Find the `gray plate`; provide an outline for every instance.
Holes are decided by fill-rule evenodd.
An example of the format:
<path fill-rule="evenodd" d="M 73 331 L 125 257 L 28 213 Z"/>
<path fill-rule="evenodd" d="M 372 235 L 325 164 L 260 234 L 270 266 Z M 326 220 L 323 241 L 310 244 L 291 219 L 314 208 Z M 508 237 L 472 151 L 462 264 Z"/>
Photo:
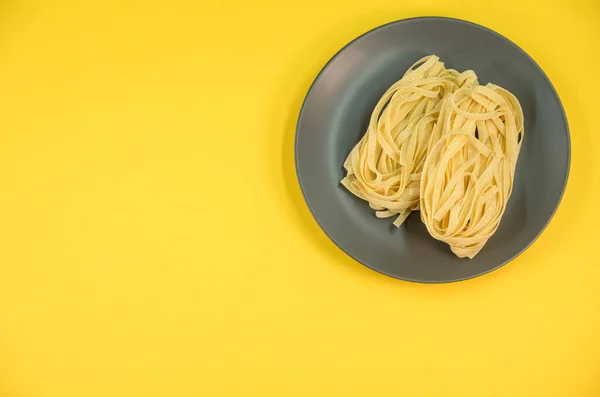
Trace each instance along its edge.
<path fill-rule="evenodd" d="M 502 36 L 482 26 L 455 19 L 428 17 L 397 21 L 377 28 L 357 38 L 337 53 L 321 71 L 306 96 L 297 125 L 295 148 L 297 175 L 307 204 L 320 226 L 336 245 L 359 262 L 381 273 L 405 280 L 432 283 L 464 280 L 492 271 L 519 255 L 539 236 L 550 220 L 560 202 L 567 180 L 570 162 L 570 139 L 564 111 L 556 92 L 542 70 L 524 51 Z M 381 95 L 418 59 L 429 54 L 438 55 L 447 66 L 459 70 L 473 69 L 482 83 L 492 82 L 506 88 L 516 95 L 523 108 L 525 119 L 525 136 L 517 168 L 513 192 L 498 230 L 474 259 L 460 259 L 454 256 L 447 245 L 430 237 L 417 212 L 413 213 L 399 230 L 392 225 L 392 219 L 377 219 L 367 203 L 353 196 L 340 185 L 344 172 L 342 165 L 346 156 L 364 133 L 371 113 Z"/>

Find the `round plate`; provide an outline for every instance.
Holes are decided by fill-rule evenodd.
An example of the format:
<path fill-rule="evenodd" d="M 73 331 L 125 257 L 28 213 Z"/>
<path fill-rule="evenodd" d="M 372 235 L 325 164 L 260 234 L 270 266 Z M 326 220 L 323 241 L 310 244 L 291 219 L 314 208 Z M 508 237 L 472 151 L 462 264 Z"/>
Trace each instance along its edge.
<path fill-rule="evenodd" d="M 556 92 L 540 67 L 522 50 L 503 36 L 476 24 L 448 18 L 426 17 L 398 21 L 377 28 L 355 39 L 333 57 L 316 78 L 305 99 L 296 129 L 295 156 L 298 179 L 307 204 L 320 226 L 336 245 L 359 262 L 383 274 L 410 281 L 435 283 L 463 280 L 487 273 L 503 265 L 524 251 L 541 233 L 553 215 L 561 199 L 567 180 L 570 162 L 570 139 L 564 111 Z M 413 213 L 400 228 L 393 227 L 391 219 L 378 219 L 365 201 L 360 200 L 339 184 L 344 175 L 343 161 L 365 132 L 371 113 L 382 94 L 419 58 L 435 53 L 449 67 L 460 71 L 471 69 L 475 71 L 481 84 L 492 82 L 510 90 L 520 100 L 525 116 L 525 135 L 517 166 L 513 192 L 498 230 L 476 257 L 470 260 L 457 258 L 445 243 L 433 239 L 422 223 L 418 212 Z"/>

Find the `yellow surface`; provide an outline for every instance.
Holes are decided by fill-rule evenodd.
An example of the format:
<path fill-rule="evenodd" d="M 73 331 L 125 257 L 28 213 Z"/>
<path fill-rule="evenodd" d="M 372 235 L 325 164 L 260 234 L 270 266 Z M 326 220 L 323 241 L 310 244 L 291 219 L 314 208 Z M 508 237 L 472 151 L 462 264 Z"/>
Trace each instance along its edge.
<path fill-rule="evenodd" d="M 156 2 L 152 1 L 54 2 L 3 0 L 0 11 L 0 397 L 193 396 L 600 396 L 600 243 L 593 237 L 600 214 L 599 30 L 600 4 L 597 0 L 531 1 L 268 1 Z M 340 47 L 364 31 L 395 19 L 430 14 L 459 17 L 483 24 L 514 40 L 539 62 L 554 83 L 566 108 L 572 135 L 572 169 L 567 191 L 558 213 L 544 234 L 527 252 L 502 269 L 475 280 L 449 285 L 417 285 L 390 279 L 362 267 L 337 250 L 311 219 L 296 183 L 293 161 L 294 124 L 304 95 L 317 72 Z"/>

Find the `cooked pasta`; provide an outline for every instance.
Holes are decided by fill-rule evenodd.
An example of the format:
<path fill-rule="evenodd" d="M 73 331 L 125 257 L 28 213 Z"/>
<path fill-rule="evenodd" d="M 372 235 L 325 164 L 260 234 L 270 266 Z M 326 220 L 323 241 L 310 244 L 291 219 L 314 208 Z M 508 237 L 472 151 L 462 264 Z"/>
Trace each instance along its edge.
<path fill-rule="evenodd" d="M 374 109 L 365 135 L 353 149 L 343 164 L 348 173 L 341 182 L 349 191 L 368 202 L 378 218 L 396 217 L 394 224 L 399 227 L 412 211 L 420 209 L 422 220 L 433 237 L 447 243 L 458 257 L 473 258 L 497 229 L 511 193 L 516 164 L 523 136 L 523 114 L 517 98 L 506 90 L 493 84 L 482 86 L 478 84 L 477 77 L 473 71 L 458 72 L 452 69 L 446 69 L 438 57 L 432 55 L 419 60 L 405 73 L 403 77 L 386 91 Z"/>

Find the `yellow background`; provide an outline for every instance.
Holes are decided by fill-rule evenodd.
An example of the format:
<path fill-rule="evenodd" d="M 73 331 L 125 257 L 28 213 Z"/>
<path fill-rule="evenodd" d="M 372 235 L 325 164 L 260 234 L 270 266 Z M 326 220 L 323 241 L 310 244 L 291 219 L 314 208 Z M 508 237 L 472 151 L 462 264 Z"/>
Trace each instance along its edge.
<path fill-rule="evenodd" d="M 193 396 L 600 396 L 600 242 L 593 235 L 600 215 L 599 46 L 600 4 L 597 0 L 415 1 L 306 0 L 302 1 L 47 1 L 2 0 L 0 7 L 0 397 Z M 566 109 L 573 139 L 570 182 L 558 213 L 541 238 L 517 260 L 485 277 L 449 285 L 418 285 L 391 279 L 364 268 L 340 252 L 322 233 L 306 209 L 296 182 L 293 158 L 294 127 L 300 105 L 314 77 L 333 54 L 357 35 L 388 21 L 420 15 L 454 16 L 483 24 L 511 38 L 537 61 L 553 81 Z"/>

